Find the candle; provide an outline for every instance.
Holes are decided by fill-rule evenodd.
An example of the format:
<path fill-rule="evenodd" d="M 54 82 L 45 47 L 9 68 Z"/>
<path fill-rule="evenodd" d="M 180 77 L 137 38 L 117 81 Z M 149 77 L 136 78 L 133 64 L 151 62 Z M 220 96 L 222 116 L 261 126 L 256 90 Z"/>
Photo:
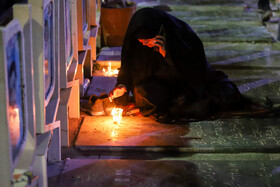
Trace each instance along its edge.
<path fill-rule="evenodd" d="M 122 115 L 123 109 L 119 108 L 114 108 L 111 113 L 111 114 L 113 117 L 114 124 L 115 123 L 120 124 L 122 117 Z"/>

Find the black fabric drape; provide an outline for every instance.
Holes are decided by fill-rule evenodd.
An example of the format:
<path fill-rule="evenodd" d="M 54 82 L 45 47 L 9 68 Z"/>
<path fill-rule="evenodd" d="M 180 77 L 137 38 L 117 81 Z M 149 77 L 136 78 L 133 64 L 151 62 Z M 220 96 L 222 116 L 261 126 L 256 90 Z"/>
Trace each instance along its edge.
<path fill-rule="evenodd" d="M 189 86 L 196 87 L 206 82 L 207 70 L 208 66 L 204 51 L 203 45 L 201 41 L 189 25 L 171 15 L 159 10 L 151 8 L 143 8 L 136 12 L 132 18 L 128 27 L 122 48 L 121 69 L 118 78 L 118 84 L 126 84 L 130 89 L 135 86 L 136 83 L 146 77 L 154 77 L 166 79 L 183 79 Z M 171 63 L 166 63 L 166 60 L 159 53 L 148 47 L 141 44 L 138 40 L 138 38 L 151 38 L 156 36 L 162 24 L 166 33 L 166 45 L 167 57 Z"/>
<path fill-rule="evenodd" d="M 152 8 L 142 8 L 135 13 L 130 21 L 122 47 L 121 62 L 121 68 L 117 80 L 117 84 L 125 84 L 128 90 L 133 92 L 136 88 L 146 95 L 152 91 L 164 90 L 161 98 L 155 98 L 154 93 L 151 99 L 158 103 L 162 102 L 171 103 L 169 106 L 164 105 L 164 108 L 172 107 L 172 100 L 185 95 L 187 101 L 183 104 L 188 105 L 211 96 L 211 103 L 216 102 L 219 106 L 219 101 L 227 103 L 239 103 L 239 101 L 232 101 L 242 97 L 235 85 L 228 80 L 226 74 L 211 67 L 207 62 L 202 42 L 189 25 L 181 20 L 163 11 Z M 146 39 L 155 37 L 159 32 L 162 25 L 164 29 L 166 38 L 165 44 L 166 48 L 166 56 L 165 58 L 158 52 L 149 47 L 143 45 L 138 41 L 138 37 Z M 163 85 L 157 90 L 151 87 L 151 83 Z M 149 108 L 154 108 L 154 103 L 151 101 L 147 102 L 145 101 L 141 103 L 153 103 Z M 136 98 L 150 98 L 142 95 Z M 225 89 L 229 87 L 228 93 Z M 157 97 L 161 97 L 160 93 Z M 219 98 L 222 94 L 223 98 Z M 144 90 L 147 88 L 151 90 Z"/>

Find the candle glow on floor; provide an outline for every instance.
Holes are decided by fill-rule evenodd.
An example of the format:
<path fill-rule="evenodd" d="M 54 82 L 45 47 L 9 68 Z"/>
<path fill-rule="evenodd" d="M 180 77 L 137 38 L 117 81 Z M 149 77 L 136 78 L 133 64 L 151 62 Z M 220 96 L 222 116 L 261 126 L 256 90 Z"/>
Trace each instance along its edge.
<path fill-rule="evenodd" d="M 112 69 L 111 62 L 109 62 L 109 66 L 108 66 L 107 70 L 104 68 L 102 69 L 105 74 L 109 76 L 117 76 L 119 72 L 119 70 L 117 69 Z"/>

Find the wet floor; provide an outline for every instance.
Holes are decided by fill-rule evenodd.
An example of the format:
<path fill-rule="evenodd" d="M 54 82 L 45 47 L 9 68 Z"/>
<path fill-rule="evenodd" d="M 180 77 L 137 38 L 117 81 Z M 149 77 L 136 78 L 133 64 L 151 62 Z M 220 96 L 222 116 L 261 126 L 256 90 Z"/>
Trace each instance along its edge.
<path fill-rule="evenodd" d="M 106 147 L 110 146 L 112 150 L 116 145 L 119 149 L 120 146 L 124 148 L 129 147 L 134 147 L 131 149 L 137 149 L 136 146 L 147 148 L 152 147 L 163 147 L 169 146 L 182 147 L 189 146 L 189 138 L 185 137 L 189 132 L 189 125 L 161 124 L 157 122 L 151 118 L 147 117 L 123 117 L 123 118 L 120 124 L 114 123 L 111 116 L 103 116 L 101 117 L 86 117 L 84 122 L 81 128 L 80 133 L 77 140 L 75 144 L 77 148 L 86 149 L 90 149 L 94 150 L 97 146 L 98 151 L 102 147 Z"/>
<path fill-rule="evenodd" d="M 268 186 L 279 186 L 279 181 L 277 177 L 279 177 L 279 168 L 273 167 L 279 162 L 275 161 L 258 161 L 252 160 L 227 162 L 229 161 L 173 161 L 167 160 L 163 161 L 157 160 L 96 160 L 79 159 L 75 160 L 70 160 L 66 163 L 65 168 L 62 172 L 63 176 L 59 179 L 56 177 L 58 173 L 54 173 L 50 176 L 49 181 L 59 181 L 55 184 L 59 186 L 95 186 L 99 187 L 108 186 L 141 186 L 145 187 L 150 186 L 171 187 L 176 186 L 192 187 L 207 186 L 252 186 L 256 187 L 267 186 L 268 182 L 271 184 Z M 56 165 L 58 172 L 63 167 Z"/>
<path fill-rule="evenodd" d="M 196 186 L 280 186 L 280 116 L 274 115 L 236 116 L 223 116 L 209 120 L 181 123 L 176 125 L 160 124 L 150 118 L 138 117 L 124 117 L 120 124 L 114 124 L 111 116 L 91 116 L 83 112 L 79 124 L 75 124 L 75 136 L 73 136 L 74 147 L 65 149 L 62 154 L 64 159 L 61 163 L 50 165 L 48 169 L 49 175 L 49 184 L 55 186 Z M 279 75 L 280 71 L 280 46 L 275 37 L 277 31 L 270 28 L 275 28 L 275 23 L 266 23 L 266 27 L 260 20 L 261 15 L 256 11 L 257 0 L 237 1 L 212 1 L 206 0 L 192 1 L 182 0 L 174 1 L 162 0 L 149 3 L 139 3 L 138 8 L 166 3 L 170 4 L 171 14 L 189 23 L 203 41 L 207 58 L 211 65 L 227 73 L 243 94 L 263 104 L 270 102 L 270 106 L 278 107 L 280 103 L 279 95 L 280 91 Z M 93 94 L 109 93 L 116 83 L 116 77 L 103 77 L 96 71 L 86 94 L 89 96 Z M 120 66 L 120 48 L 104 48 L 99 57 L 100 66 L 108 66 L 109 60 L 115 68 Z M 274 18 L 278 16 L 277 8 L 272 4 L 274 12 Z M 244 7 L 249 7 L 246 12 Z"/>

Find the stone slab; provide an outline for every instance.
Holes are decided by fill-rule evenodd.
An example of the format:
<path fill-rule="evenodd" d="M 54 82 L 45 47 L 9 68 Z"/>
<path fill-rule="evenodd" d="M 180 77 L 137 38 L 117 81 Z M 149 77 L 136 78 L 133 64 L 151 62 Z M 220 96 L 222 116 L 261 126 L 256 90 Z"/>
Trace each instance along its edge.
<path fill-rule="evenodd" d="M 121 58 L 121 51 L 122 47 L 121 46 L 119 47 L 103 47 L 101 50 L 99 55 L 98 56 L 96 63 L 100 65 L 102 67 L 108 67 L 110 62 L 112 67 L 117 68 L 121 67 L 120 66 Z"/>
<path fill-rule="evenodd" d="M 238 5 L 243 5 L 244 1 L 245 0 L 225 0 L 227 1 L 223 0 L 175 0 L 177 1 L 171 0 L 162 0 L 159 2 L 169 4 L 180 4 L 178 5 L 182 4 L 187 5 L 185 4 L 196 5 L 208 5 L 206 4 L 210 5 L 217 4 L 219 5 L 221 4 L 225 4 L 229 5 L 227 4 Z"/>
<path fill-rule="evenodd" d="M 97 150 L 100 148 L 111 146 L 110 148 L 111 150 L 114 146 L 117 150 L 121 147 L 129 147 L 132 149 L 137 146 L 141 149 L 146 149 L 146 147 L 165 146 L 180 146 L 184 147 L 189 145 L 189 140 L 183 137 L 189 130 L 189 126 L 179 125 L 174 125 L 162 124 L 158 123 L 150 118 L 146 117 L 123 117 L 121 124 L 114 124 L 112 116 L 90 116 L 85 118 L 80 130 L 77 140 L 75 144 L 77 148 L 86 149 Z"/>
<path fill-rule="evenodd" d="M 277 161 L 261 161 L 257 160 L 243 161 L 234 161 L 230 160 L 224 161 L 178 161 L 156 160 L 99 160 L 77 159 L 66 160 L 63 168 L 61 165 L 57 168 L 61 168 L 60 173 L 49 175 L 48 182 L 50 186 L 64 187 L 65 186 L 71 187 L 72 186 L 120 186 L 159 186 L 163 187 L 176 186 L 203 186 L 252 186 L 256 187 L 267 186 L 276 187 L 280 185 L 280 172 L 279 168 L 280 164 L 279 160 Z"/>
<path fill-rule="evenodd" d="M 279 78 L 275 79 L 263 78 L 265 79 L 258 79 L 253 81 L 253 80 L 246 82 L 239 81 L 237 82 L 238 88 L 242 94 L 248 96 L 249 98 L 253 98 L 257 101 L 262 103 L 263 102 L 261 101 L 266 102 L 266 98 L 267 98 L 271 99 L 273 104 L 280 104 L 280 99 L 279 101 L 280 93 L 280 80 Z"/>
<path fill-rule="evenodd" d="M 231 69 L 243 68 L 247 68 L 251 70 L 254 69 L 258 69 L 262 68 L 263 69 L 269 68 L 274 71 L 276 68 L 280 69 L 280 63 L 279 65 L 280 55 L 280 47 L 279 43 L 271 44 L 263 44 L 257 43 L 259 44 L 241 43 L 204 43 L 205 53 L 208 61 L 211 65 L 216 67 L 223 68 L 229 67 Z"/>
<path fill-rule="evenodd" d="M 200 38 L 204 42 L 255 42 L 253 43 L 261 42 L 272 43 L 276 41 L 271 34 L 267 31 L 266 27 L 261 24 L 260 15 L 253 11 L 249 11 L 245 12 L 239 3 L 239 6 L 217 6 L 213 5 L 209 6 L 194 6 L 184 5 L 170 6 L 171 10 L 168 13 L 184 21 L 190 25 Z M 138 7 L 139 9 L 144 7 Z"/>
<path fill-rule="evenodd" d="M 267 30 L 264 26 L 252 26 L 242 25 L 239 23 L 230 23 L 228 22 L 224 24 L 218 23 L 216 24 L 212 22 L 213 23 L 205 24 L 190 24 L 191 26 L 203 42 L 243 42 L 266 43 L 271 43 L 275 42 L 275 40 L 272 36 Z"/>
<path fill-rule="evenodd" d="M 102 116 L 98 117 L 86 117 L 83 123 L 75 145 L 79 148 L 85 150 L 110 150 L 123 151 L 127 150 L 156 151 L 170 151 L 170 150 L 182 152 L 248 152 L 252 151 L 269 152 L 280 151 L 280 119 L 276 118 L 240 118 L 220 119 L 209 121 L 191 122 L 183 124 L 160 124 L 150 118 L 144 117 L 124 117 L 120 125 L 114 124 L 111 116 Z"/>
<path fill-rule="evenodd" d="M 257 23 L 259 26 L 260 24 L 261 23 L 256 21 L 260 19 L 259 13 L 252 11 L 248 12 L 244 11 L 243 7 L 239 6 L 170 6 L 171 10 L 169 13 L 175 16 L 188 22 L 203 21 L 221 21 L 223 22 L 228 21 L 226 22 L 233 21 L 240 21 L 240 20 L 249 22 L 249 21 Z"/>
<path fill-rule="evenodd" d="M 276 152 L 280 150 L 280 119 L 276 118 L 239 118 L 234 119 L 219 119 L 211 121 L 192 122 L 189 125 L 190 130 L 186 137 L 192 139 L 191 144 L 193 148 L 201 150 L 224 151 L 229 151 L 236 152 L 244 150 L 253 152 L 258 151 L 262 152 L 269 151 L 276 151 Z"/>
<path fill-rule="evenodd" d="M 109 76 L 93 76 L 91 80 L 91 82 L 85 95 L 88 96 L 90 96 L 94 94 L 98 96 L 103 93 L 105 93 L 109 94 L 109 93 L 115 86 L 117 82 L 117 77 L 113 76 L 107 77 Z"/>

